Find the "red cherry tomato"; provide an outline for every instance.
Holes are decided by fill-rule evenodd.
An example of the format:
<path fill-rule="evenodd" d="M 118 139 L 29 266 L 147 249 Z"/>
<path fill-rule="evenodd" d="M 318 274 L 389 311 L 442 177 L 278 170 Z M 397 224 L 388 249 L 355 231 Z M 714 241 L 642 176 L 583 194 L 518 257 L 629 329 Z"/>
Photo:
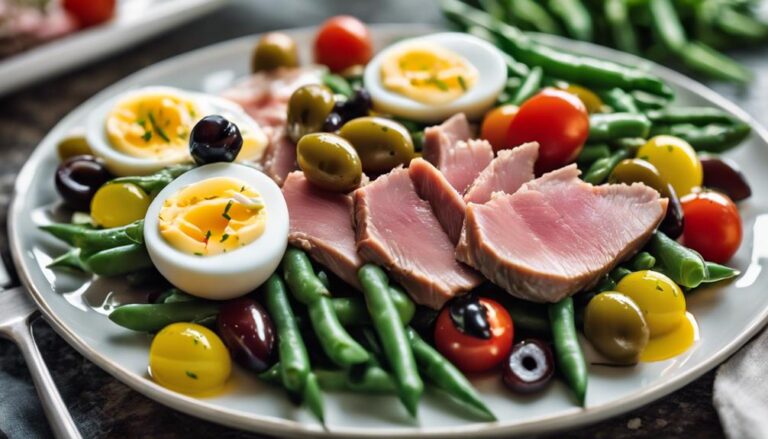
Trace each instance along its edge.
<path fill-rule="evenodd" d="M 96 25 L 104 22 L 110 19 L 114 14 L 116 4 L 116 0 L 64 0 L 63 5 L 64 9 L 76 17 L 79 23 L 82 27 L 86 27 Z"/>
<path fill-rule="evenodd" d="M 483 120 L 481 128 L 481 138 L 487 140 L 493 147 L 494 151 L 498 151 L 502 149 L 509 148 L 518 145 L 511 145 L 507 144 L 507 134 L 511 123 L 518 111 L 518 107 L 510 104 L 495 108 L 487 113 Z"/>
<path fill-rule="evenodd" d="M 725 195 L 715 191 L 702 191 L 704 192 L 693 193 L 681 199 L 684 216 L 683 243 L 701 254 L 706 260 L 718 263 L 725 263 L 737 252 L 742 240 L 742 222 L 738 209 L 732 200 Z"/>
<path fill-rule="evenodd" d="M 512 147 L 528 142 L 536 141 L 540 143 L 539 157 L 536 164 L 536 172 L 539 174 L 559 168 L 575 160 L 587 139 L 589 132 L 589 120 L 586 108 L 582 101 L 574 95 L 565 91 L 556 89 L 545 89 L 523 103 L 510 125 L 506 144 Z"/>
<path fill-rule="evenodd" d="M 490 326 L 491 338 L 485 339 L 469 335 L 459 331 L 451 318 L 449 307 L 445 307 L 441 312 L 436 322 L 434 338 L 437 350 L 441 353 L 458 368 L 465 372 L 484 372 L 496 367 L 508 356 L 512 346 L 514 332 L 512 319 L 506 309 L 497 302 L 486 298 L 480 298 L 479 302 L 487 310 L 487 320 Z"/>
<path fill-rule="evenodd" d="M 373 53 L 371 37 L 365 24 L 356 18 L 349 16 L 337 16 L 326 21 L 320 28 L 316 37 L 314 49 L 316 63 L 327 65 L 335 73 L 356 65 L 364 65 L 369 61 Z"/>

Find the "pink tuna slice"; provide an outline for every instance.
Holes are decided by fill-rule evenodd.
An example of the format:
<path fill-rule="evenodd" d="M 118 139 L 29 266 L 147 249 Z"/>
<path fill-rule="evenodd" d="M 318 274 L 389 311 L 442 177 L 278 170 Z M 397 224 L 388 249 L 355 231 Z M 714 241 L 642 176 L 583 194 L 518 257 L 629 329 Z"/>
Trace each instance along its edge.
<path fill-rule="evenodd" d="M 499 151 L 498 156 L 486 167 L 469 187 L 464 195 L 464 202 L 469 203 L 483 204 L 491 200 L 493 193 L 499 193 L 513 194 L 524 184 L 534 179 L 534 166 L 538 156 L 539 144 L 534 142 Z"/>
<path fill-rule="evenodd" d="M 408 168 L 408 172 L 418 195 L 429 203 L 436 217 L 454 245 L 458 243 L 464 221 L 466 205 L 460 194 L 450 184 L 442 173 L 430 163 L 418 157 L 417 159 L 412 160 Z"/>
<path fill-rule="evenodd" d="M 359 288 L 357 270 L 363 263 L 357 252 L 353 224 L 353 201 L 350 195 L 326 191 L 310 184 L 304 176 L 303 172 L 298 171 L 288 174 L 282 189 L 288 207 L 290 222 L 289 243 L 304 250 L 317 262 L 354 287 Z"/>
<path fill-rule="evenodd" d="M 428 203 L 418 197 L 407 170 L 399 168 L 392 171 L 354 193 L 357 248 L 360 255 L 364 260 L 377 264 L 388 270 L 393 279 L 404 287 L 416 303 L 438 309 L 454 296 L 470 290 L 481 283 L 481 277 L 471 269 L 459 263 L 454 256 L 454 245 L 442 228 Z"/>
<path fill-rule="evenodd" d="M 298 169 L 296 147 L 295 145 L 287 136 L 284 128 L 272 128 L 265 131 L 269 139 L 269 143 L 261 161 L 261 166 L 265 173 L 273 179 L 278 185 L 282 186 L 285 179 L 290 172 Z"/>
<path fill-rule="evenodd" d="M 667 199 L 661 199 L 656 191 L 642 184 L 593 186 L 578 179 L 579 172 L 575 164 L 549 173 L 524 185 L 516 193 L 496 196 L 484 205 L 469 203 L 465 225 L 456 253 L 456 258 L 479 270 L 489 279 L 514 296 L 536 302 L 555 302 L 593 285 L 620 262 L 641 248 L 661 221 L 666 211 Z"/>
<path fill-rule="evenodd" d="M 439 167 L 441 159 L 449 149 L 453 148 L 456 143 L 460 141 L 468 141 L 471 135 L 469 123 L 466 117 L 463 113 L 458 113 L 445 121 L 440 125 L 429 127 L 424 130 L 423 153 L 424 159 Z"/>

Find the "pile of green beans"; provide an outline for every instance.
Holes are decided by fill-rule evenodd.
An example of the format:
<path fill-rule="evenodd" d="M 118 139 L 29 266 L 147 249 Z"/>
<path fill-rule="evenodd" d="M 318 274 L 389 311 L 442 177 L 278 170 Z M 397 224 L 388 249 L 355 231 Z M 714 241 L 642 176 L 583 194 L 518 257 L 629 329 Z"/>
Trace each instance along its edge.
<path fill-rule="evenodd" d="M 751 74 L 746 68 L 716 49 L 739 48 L 768 40 L 768 22 L 758 14 L 759 0 L 722 1 L 702 0 L 677 1 L 673 0 L 547 0 L 543 1 L 523 0 L 465 0 L 482 9 L 495 19 L 525 30 L 565 36 L 578 40 L 594 42 L 613 47 L 626 52 L 643 55 L 661 61 L 679 63 L 694 72 L 713 79 L 744 83 L 751 79 Z"/>
<path fill-rule="evenodd" d="M 112 180 L 108 183 L 128 183 L 136 185 L 153 198 L 166 186 L 172 181 L 181 175 L 194 168 L 194 165 L 188 164 L 181 164 L 165 168 L 153 174 L 142 176 L 132 176 L 120 177 Z"/>
<path fill-rule="evenodd" d="M 139 220 L 128 225 L 109 229 L 95 229 L 85 225 L 67 224 L 59 223 L 42 226 L 42 230 L 63 241 L 73 247 L 65 253 L 51 262 L 49 268 L 64 267 L 80 270 L 102 276 L 113 276 L 124 275 L 154 267 L 143 242 L 143 220 Z"/>

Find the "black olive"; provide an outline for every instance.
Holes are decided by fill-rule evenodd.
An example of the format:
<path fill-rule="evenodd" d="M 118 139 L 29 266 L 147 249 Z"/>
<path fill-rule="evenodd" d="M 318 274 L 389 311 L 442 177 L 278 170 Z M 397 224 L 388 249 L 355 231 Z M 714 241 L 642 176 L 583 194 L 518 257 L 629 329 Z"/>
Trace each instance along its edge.
<path fill-rule="evenodd" d="M 58 166 L 55 175 L 55 183 L 57 190 L 62 197 L 66 205 L 75 210 L 86 212 L 90 211 L 90 203 L 98 189 L 105 183 L 113 178 L 101 160 L 89 155 L 82 155 L 69 158 Z"/>
<path fill-rule="evenodd" d="M 543 389 L 552 378 L 554 371 L 554 363 L 552 351 L 546 343 L 538 339 L 526 339 L 514 345 L 504 365 L 503 380 L 507 387 L 514 392 L 524 394 L 530 394 Z"/>
<path fill-rule="evenodd" d="M 338 131 L 345 122 L 345 121 L 340 114 L 334 111 L 330 113 L 326 119 L 322 128 L 322 131 L 326 132 L 330 132 L 332 133 Z"/>
<path fill-rule="evenodd" d="M 719 190 L 727 195 L 735 202 L 750 198 L 752 191 L 744 175 L 735 163 L 728 159 L 711 156 L 701 156 L 700 159 L 703 170 L 703 185 L 706 187 Z"/>
<path fill-rule="evenodd" d="M 348 101 L 344 103 L 345 109 L 353 118 L 367 116 L 372 106 L 372 100 L 369 93 L 366 89 L 360 88 L 354 91 L 354 94 Z"/>
<path fill-rule="evenodd" d="M 668 185 L 668 207 L 664 218 L 658 229 L 672 239 L 676 239 L 682 235 L 684 223 L 684 213 L 680 201 L 671 185 Z"/>
<path fill-rule="evenodd" d="M 245 297 L 226 302 L 222 307 L 217 319 L 218 332 L 234 358 L 241 365 L 257 372 L 262 372 L 269 368 L 275 361 L 276 332 L 270 317 L 261 305 L 252 299 Z"/>
<path fill-rule="evenodd" d="M 487 319 L 487 309 L 479 302 L 479 298 L 473 294 L 469 294 L 459 297 L 453 300 L 450 306 L 449 311 L 451 319 L 456 328 L 461 332 L 468 335 L 486 340 L 491 338 L 490 324 Z"/>
<path fill-rule="evenodd" d="M 222 116 L 216 115 L 209 115 L 200 120 L 194 127 L 190 136 L 190 153 L 197 164 L 200 165 L 217 162 L 233 162 L 241 150 L 243 143 L 243 138 L 237 126 Z"/>

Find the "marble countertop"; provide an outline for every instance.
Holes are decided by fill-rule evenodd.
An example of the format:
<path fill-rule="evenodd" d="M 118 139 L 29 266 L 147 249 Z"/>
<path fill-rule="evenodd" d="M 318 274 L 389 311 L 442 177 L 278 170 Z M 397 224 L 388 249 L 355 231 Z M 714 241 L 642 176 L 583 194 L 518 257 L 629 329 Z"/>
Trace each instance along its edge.
<path fill-rule="evenodd" d="M 5 230 L 6 212 L 16 174 L 42 137 L 67 113 L 105 87 L 140 69 L 177 54 L 230 38 L 269 30 L 315 24 L 328 16 L 343 13 L 355 15 L 369 22 L 440 22 L 436 7 L 425 2 L 424 7 L 414 8 L 409 0 L 366 2 L 351 0 L 281 0 L 279 9 L 269 0 L 238 0 L 231 2 L 219 11 L 145 43 L 73 72 L 24 89 L 0 99 L 0 232 L 0 250 L 6 263 L 10 261 Z M 193 418 L 160 405 L 129 389 L 80 355 L 55 334 L 44 321 L 35 322 L 36 336 L 42 352 L 73 416 L 80 427 L 90 437 L 127 437 L 136 436 L 172 438 L 218 437 L 237 438 L 254 436 Z M 710 372 L 682 389 L 658 401 L 619 417 L 567 433 L 568 438 L 627 438 L 653 436 L 669 436 L 722 437 L 722 428 L 711 401 L 714 372 Z M 756 71 L 756 81 L 747 89 L 737 89 L 728 85 L 715 85 L 716 90 L 731 98 L 764 124 L 768 124 L 768 49 L 734 54 Z M 18 378 L 20 389 L 29 390 L 32 385 L 18 348 L 0 339 L 0 373 Z M 39 405 L 34 401 L 27 407 L 21 407 L 32 417 L 44 423 Z M 13 403 L 12 392 L 3 389 L 0 393 L 0 404 Z"/>

